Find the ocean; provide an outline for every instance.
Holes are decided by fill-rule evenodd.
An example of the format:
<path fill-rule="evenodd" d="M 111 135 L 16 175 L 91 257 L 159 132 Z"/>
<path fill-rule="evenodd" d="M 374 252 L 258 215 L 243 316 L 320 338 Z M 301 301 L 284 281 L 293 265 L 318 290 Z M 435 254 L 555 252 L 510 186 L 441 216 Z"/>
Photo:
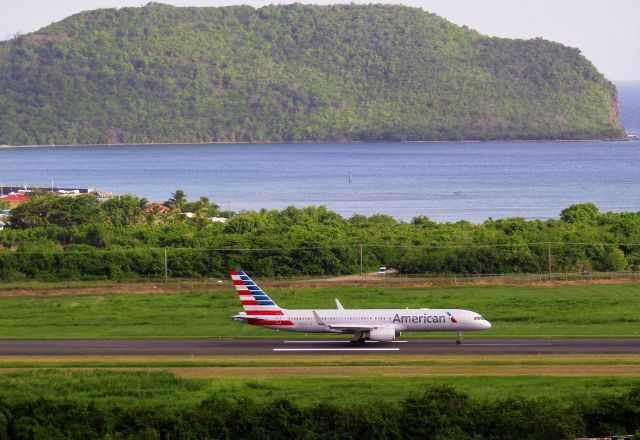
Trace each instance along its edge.
<path fill-rule="evenodd" d="M 335 143 L 283 144 L 243 144 L 9 148 L 0 150 L 0 184 L 19 184 L 67 187 L 97 188 L 120 194 L 130 193 L 159 202 L 167 200 L 176 189 L 183 189 L 191 200 L 205 195 L 225 209 L 240 210 L 261 209 L 280 209 L 290 206 L 324 205 L 344 216 L 384 214 L 407 221 L 416 216 L 426 216 L 435 221 L 483 221 L 489 218 L 519 217 L 544 219 L 558 217 L 563 209 L 574 203 L 593 202 L 603 211 L 640 211 L 640 141 L 604 141 L 558 142 L 537 141 L 529 142 Z M 640 134 L 640 82 L 619 83 L 620 118 L 629 134 Z"/>

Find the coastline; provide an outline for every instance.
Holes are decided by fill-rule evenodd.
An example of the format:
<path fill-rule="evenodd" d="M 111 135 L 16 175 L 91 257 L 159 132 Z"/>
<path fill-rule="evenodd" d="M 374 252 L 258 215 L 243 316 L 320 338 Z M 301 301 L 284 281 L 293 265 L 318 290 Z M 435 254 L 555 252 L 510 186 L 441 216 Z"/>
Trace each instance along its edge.
<path fill-rule="evenodd" d="M 197 145 L 258 145 L 263 144 L 267 145 L 316 144 L 360 144 L 364 143 L 379 144 L 404 143 L 426 143 L 424 144 L 459 143 L 514 142 L 530 143 L 543 142 L 607 142 L 616 141 L 623 142 L 639 140 L 628 136 L 624 138 L 582 139 L 488 139 L 476 140 L 472 139 L 466 140 L 419 140 L 415 141 L 397 140 L 375 141 L 360 140 L 354 141 L 335 140 L 309 141 L 296 141 L 280 142 L 266 141 L 244 142 L 157 142 L 135 143 L 74 144 L 45 144 L 23 145 L 0 145 L 0 150 L 7 149 L 53 148 L 82 148 L 105 147 L 160 146 Z"/>

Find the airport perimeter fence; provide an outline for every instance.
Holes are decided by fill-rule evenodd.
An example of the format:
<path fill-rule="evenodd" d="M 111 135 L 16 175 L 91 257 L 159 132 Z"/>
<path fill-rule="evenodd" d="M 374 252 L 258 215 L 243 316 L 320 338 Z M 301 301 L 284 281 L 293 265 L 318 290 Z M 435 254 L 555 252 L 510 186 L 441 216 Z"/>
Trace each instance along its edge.
<path fill-rule="evenodd" d="M 505 286 L 581 284 L 604 283 L 640 283 L 640 271 L 625 271 L 621 272 L 594 272 L 586 274 L 578 272 L 523 274 L 403 274 L 376 275 L 370 274 L 339 276 L 302 276 L 286 278 L 253 278 L 264 288 L 299 288 L 346 287 L 406 287 L 427 288 L 431 287 L 488 285 Z M 48 282 L 34 281 L 0 282 L 0 295 L 4 292 L 19 294 L 30 292 L 44 292 L 67 291 L 71 293 L 94 292 L 194 292 L 228 290 L 233 288 L 232 282 L 227 278 L 203 278 L 177 279 L 147 278 L 134 281 L 128 280 L 77 280 Z"/>

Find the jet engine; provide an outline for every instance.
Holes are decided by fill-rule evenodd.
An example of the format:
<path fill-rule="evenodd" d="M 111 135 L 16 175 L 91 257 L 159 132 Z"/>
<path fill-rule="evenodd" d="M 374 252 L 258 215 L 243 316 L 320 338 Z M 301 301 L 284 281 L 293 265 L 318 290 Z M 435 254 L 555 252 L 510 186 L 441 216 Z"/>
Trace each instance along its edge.
<path fill-rule="evenodd" d="M 396 330 L 391 327 L 380 327 L 382 328 L 377 328 L 370 330 L 368 335 L 368 339 L 374 341 L 379 341 L 383 342 L 394 341 L 396 336 Z"/>

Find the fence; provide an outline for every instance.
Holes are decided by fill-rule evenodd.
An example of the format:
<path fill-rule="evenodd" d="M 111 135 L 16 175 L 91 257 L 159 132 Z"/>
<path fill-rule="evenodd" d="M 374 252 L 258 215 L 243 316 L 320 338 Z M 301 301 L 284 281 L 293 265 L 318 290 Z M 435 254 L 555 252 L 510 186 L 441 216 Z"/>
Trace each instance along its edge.
<path fill-rule="evenodd" d="M 598 272 L 583 274 L 578 272 L 526 274 L 391 274 L 387 276 L 367 274 L 361 275 L 277 278 L 255 278 L 260 285 L 267 288 L 298 288 L 309 287 L 313 288 L 349 286 L 366 287 L 419 287 L 423 288 L 449 286 L 500 285 L 547 285 L 605 283 L 617 282 L 624 283 L 640 283 L 640 271 L 629 271 L 627 272 Z M 29 292 L 112 292 L 185 292 L 227 290 L 232 288 L 232 282 L 227 278 L 206 278 L 178 279 L 148 278 L 135 281 L 102 280 L 46 282 L 36 281 L 0 282 L 0 292 L 7 294 L 21 294 Z"/>

